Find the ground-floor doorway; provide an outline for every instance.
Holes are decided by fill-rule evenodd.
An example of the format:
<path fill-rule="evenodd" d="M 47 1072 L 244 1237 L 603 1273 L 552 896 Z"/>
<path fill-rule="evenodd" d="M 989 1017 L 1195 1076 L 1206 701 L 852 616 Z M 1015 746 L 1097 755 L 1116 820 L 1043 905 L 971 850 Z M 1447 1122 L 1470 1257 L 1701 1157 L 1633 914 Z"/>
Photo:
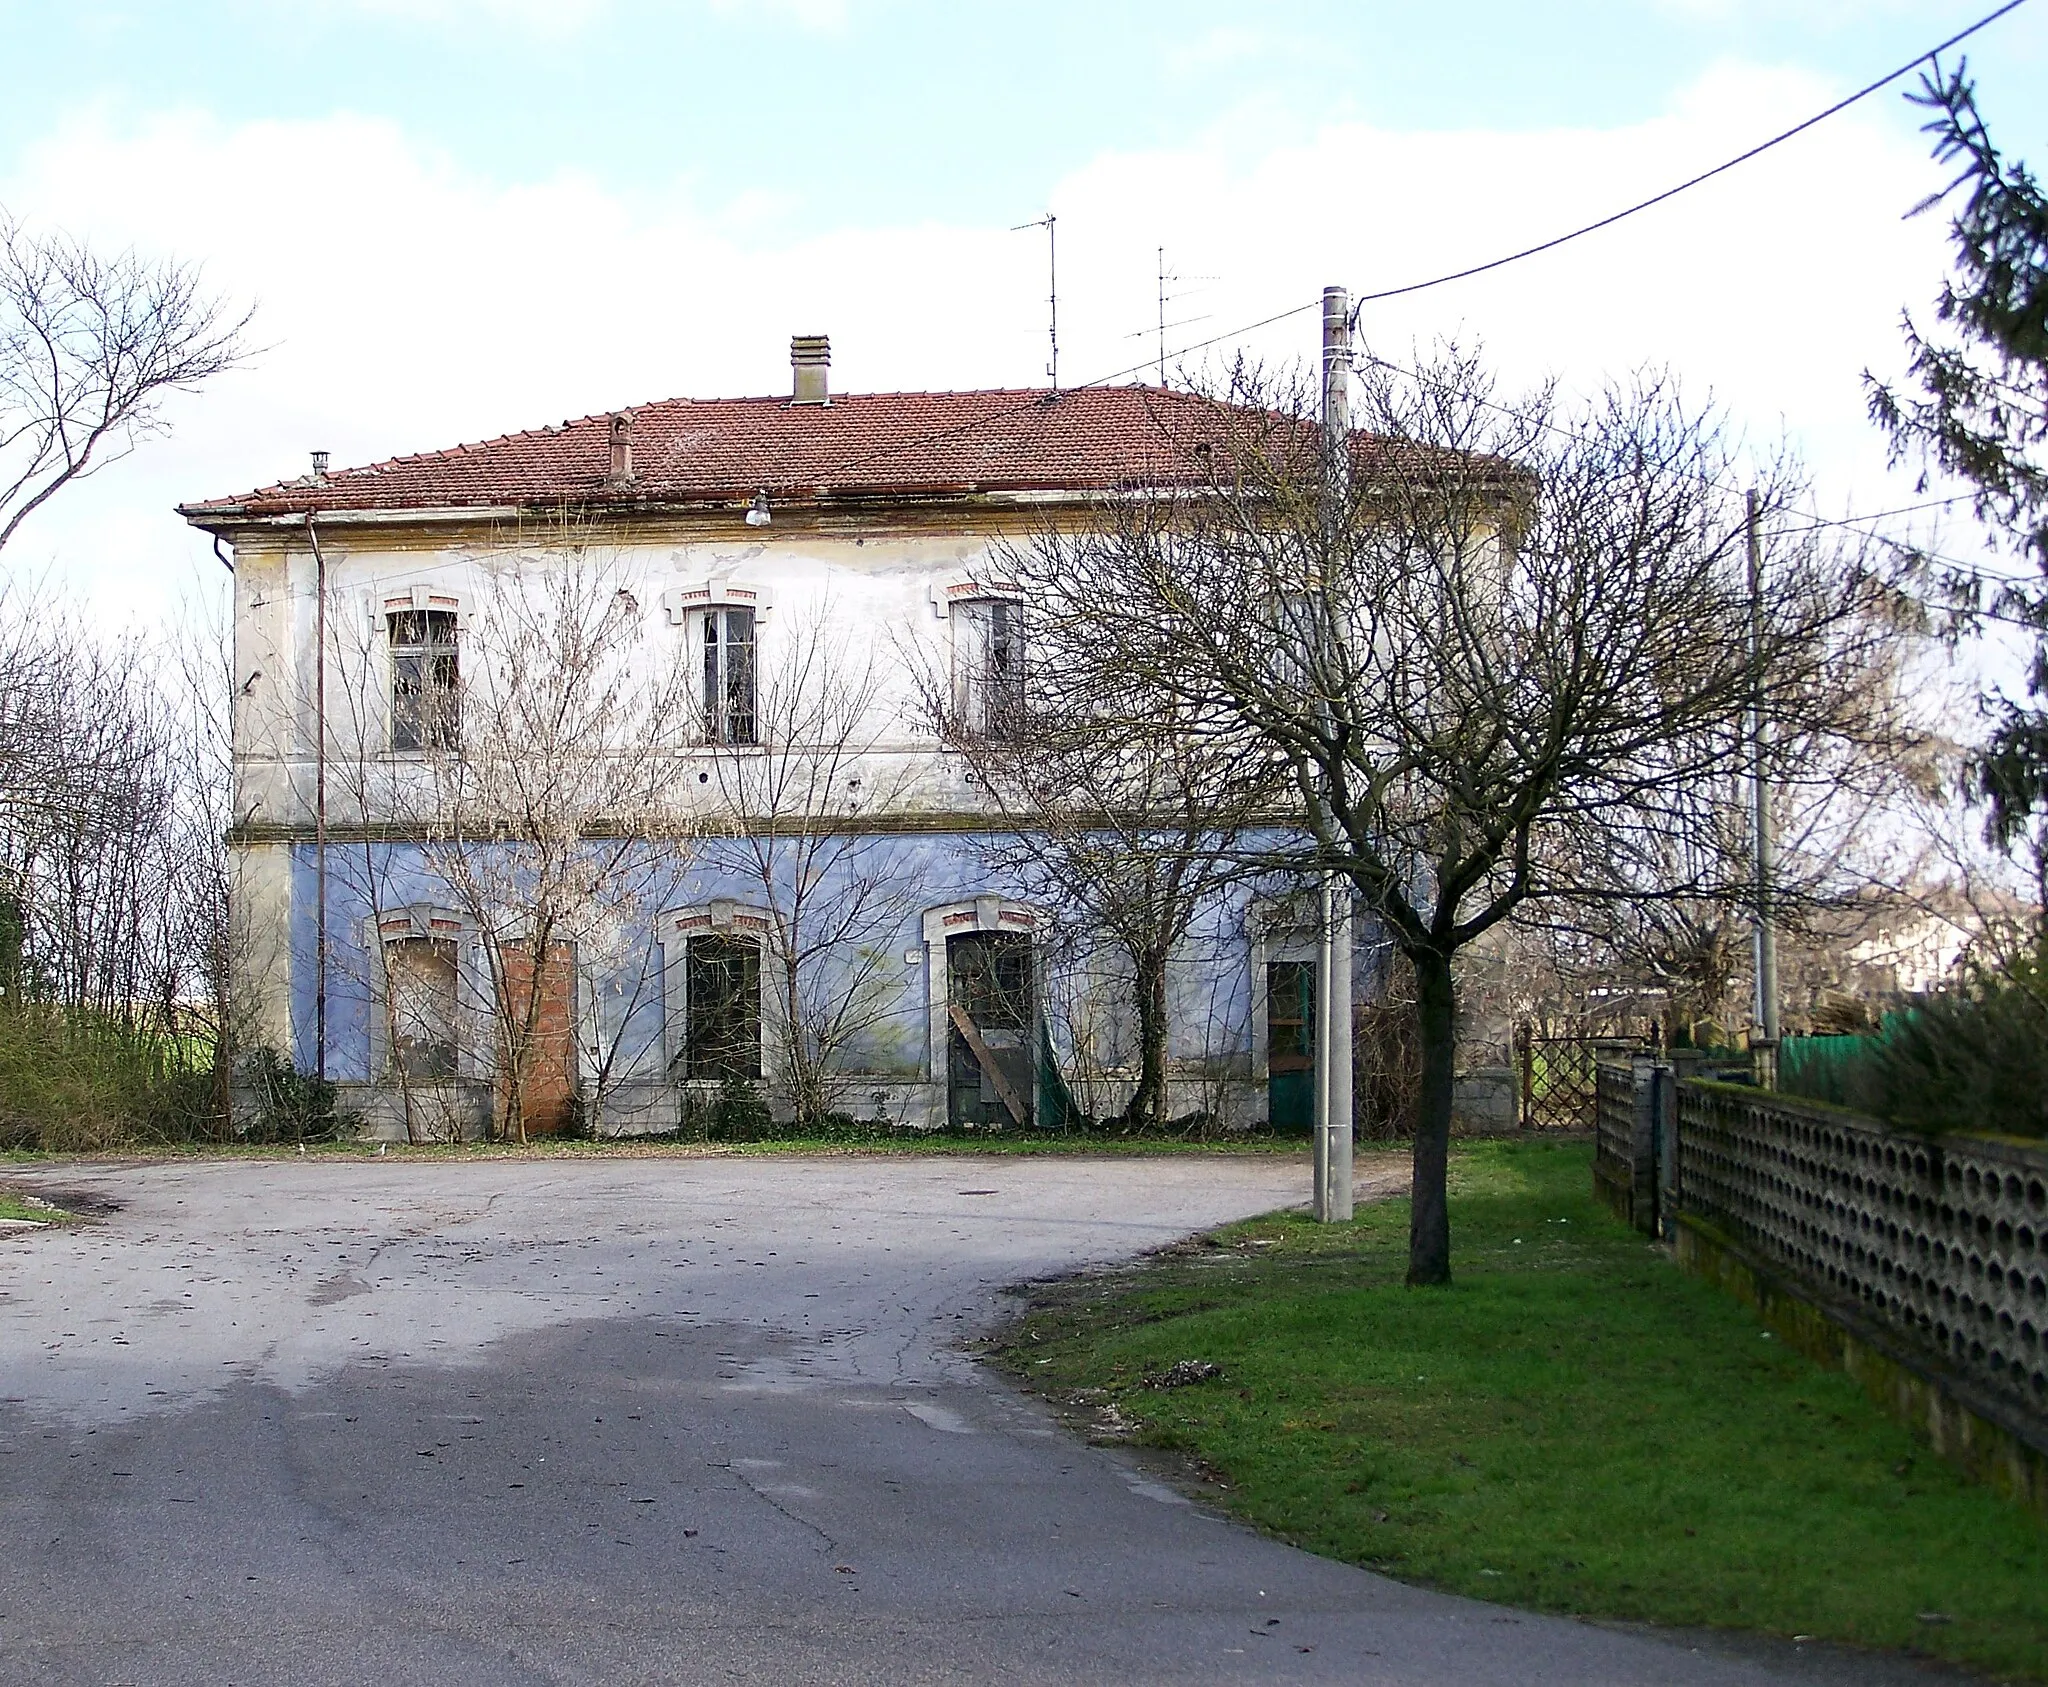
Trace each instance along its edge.
<path fill-rule="evenodd" d="M 1266 967 L 1267 1025 L 1268 1117 L 1270 1128 L 1277 1133 L 1310 1133 L 1314 1123 L 1315 1014 L 1315 962 L 1299 959 L 1270 961 Z"/>
<path fill-rule="evenodd" d="M 1030 936 L 1005 931 L 975 931 L 947 937 L 947 1119 L 952 1127 L 1028 1129 L 1035 1123 L 1034 1084 L 1037 984 Z"/>

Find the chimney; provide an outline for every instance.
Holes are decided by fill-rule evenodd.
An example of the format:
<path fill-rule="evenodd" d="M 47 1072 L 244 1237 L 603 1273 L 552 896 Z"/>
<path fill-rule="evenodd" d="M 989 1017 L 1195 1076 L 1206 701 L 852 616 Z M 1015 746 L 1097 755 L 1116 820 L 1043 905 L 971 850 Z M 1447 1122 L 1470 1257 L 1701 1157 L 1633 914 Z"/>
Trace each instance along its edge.
<path fill-rule="evenodd" d="M 791 360 L 794 376 L 793 403 L 829 405 L 829 384 L 830 346 L 829 337 L 824 335 L 796 335 L 791 339 Z"/>
<path fill-rule="evenodd" d="M 613 483 L 623 483 L 634 479 L 631 413 L 621 412 L 612 415 L 609 420 L 610 464 L 608 480 Z"/>
<path fill-rule="evenodd" d="M 311 454 L 312 476 L 316 481 L 324 481 L 327 475 L 330 456 L 327 450 L 313 450 Z"/>

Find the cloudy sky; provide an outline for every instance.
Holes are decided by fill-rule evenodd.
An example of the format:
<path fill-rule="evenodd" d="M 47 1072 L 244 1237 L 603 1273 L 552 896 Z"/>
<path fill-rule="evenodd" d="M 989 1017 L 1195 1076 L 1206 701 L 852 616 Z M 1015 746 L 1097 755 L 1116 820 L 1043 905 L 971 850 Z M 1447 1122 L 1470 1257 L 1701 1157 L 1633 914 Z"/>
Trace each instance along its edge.
<path fill-rule="evenodd" d="M 662 397 L 781 391 L 791 332 L 831 333 L 837 387 L 870 390 L 1038 384 L 1045 360 L 1044 236 L 1010 226 L 1057 213 L 1063 379 L 1109 376 L 1153 355 L 1159 249 L 1174 274 L 1174 349 L 1310 300 L 1330 281 L 1367 293 L 1482 261 L 1616 209 L 1770 136 L 1974 20 L 1992 0 L 1464 0 L 1463 4 L 1061 0 L 970 6 L 902 0 L 68 0 L 0 0 L 0 203 L 29 224 L 194 260 L 217 290 L 256 305 L 252 364 L 173 408 L 175 431 L 30 522 L 6 554 L 9 571 L 49 570 L 109 618 L 152 617 L 219 571 L 169 506 L 299 473 L 313 447 L 351 464 Z M 1925 306 L 1944 267 L 1941 220 L 1901 215 L 1939 182 L 1909 107 L 1888 92 L 1705 188 L 1561 252 L 1367 311 L 1365 340 L 1390 355 L 1439 332 L 1482 336 L 1510 380 L 1552 371 L 1581 390 L 1641 363 L 1670 365 L 1765 439 L 1789 438 L 1812 463 L 1831 511 L 1912 502 L 1864 419 L 1861 371 L 1896 366 L 1900 308 Z M 2048 160 L 2048 3 L 1998 22 L 1969 47 L 1995 133 L 2012 152 Z M 1312 354 L 1313 314 L 1224 342 L 1270 359 Z"/>

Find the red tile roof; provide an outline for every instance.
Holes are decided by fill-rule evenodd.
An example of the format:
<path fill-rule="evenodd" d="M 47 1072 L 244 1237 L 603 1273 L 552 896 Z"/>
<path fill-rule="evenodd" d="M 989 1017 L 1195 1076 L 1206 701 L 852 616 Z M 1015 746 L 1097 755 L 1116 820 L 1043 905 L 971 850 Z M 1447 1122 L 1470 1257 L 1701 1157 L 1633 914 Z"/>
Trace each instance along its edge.
<path fill-rule="evenodd" d="M 1190 483 L 1198 479 L 1197 441 L 1222 442 L 1232 433 L 1227 412 L 1210 400 L 1158 388 L 1123 386 L 1048 392 L 1008 390 L 834 396 L 829 405 L 794 404 L 787 398 L 668 400 L 630 407 L 634 477 L 624 484 L 610 482 L 609 415 L 596 415 L 477 443 L 268 486 L 245 494 L 180 506 L 180 512 L 202 528 L 307 511 L 380 511 L 577 504 L 653 507 L 746 501 L 763 488 L 779 501 L 866 500 L 983 492 L 1090 491 L 1125 485 Z M 1362 455 L 1399 456 L 1388 441 L 1361 439 Z"/>

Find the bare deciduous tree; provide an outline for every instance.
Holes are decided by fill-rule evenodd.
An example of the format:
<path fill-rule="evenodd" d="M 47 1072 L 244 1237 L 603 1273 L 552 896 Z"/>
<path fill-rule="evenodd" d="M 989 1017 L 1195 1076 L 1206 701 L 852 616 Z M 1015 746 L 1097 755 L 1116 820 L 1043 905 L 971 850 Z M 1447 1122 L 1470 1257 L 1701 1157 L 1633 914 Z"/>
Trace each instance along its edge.
<path fill-rule="evenodd" d="M 186 1081 L 211 1067 L 224 1082 L 227 1053 L 226 742 L 217 729 L 227 690 L 219 649 L 189 624 L 162 641 L 104 637 L 52 596 L 10 583 L 0 587 L 0 1011 L 53 1014 L 78 1036 L 112 1040 L 132 1069 L 153 1073 L 155 1126 L 184 1130 L 204 1127 L 208 1105 Z"/>
<path fill-rule="evenodd" d="M 142 439 L 165 430 L 161 404 L 171 392 L 189 391 L 242 361 L 249 317 L 204 290 L 197 268 L 177 261 L 151 261 L 130 250 L 108 257 L 63 234 L 34 234 L 0 210 L 0 550 L 32 513 L 67 486 L 126 456 Z"/>
<path fill-rule="evenodd" d="M 774 1036 L 773 1086 L 799 1125 L 810 1126 L 844 1105 L 859 1059 L 889 1058 L 886 1048 L 905 1011 L 897 938 L 917 899 L 899 870 L 893 838 L 872 832 L 870 816 L 888 813 L 901 793 L 903 775 L 878 750 L 891 725 L 875 650 L 856 650 L 824 599 L 780 612 L 776 660 L 759 668 L 748 742 L 714 730 L 706 754 L 722 821 L 705 847 L 707 860 L 744 882 L 766 913 L 762 984 Z"/>
<path fill-rule="evenodd" d="M 1661 1018 L 1665 1035 L 1684 1043 L 1703 1025 L 1728 1034 L 1754 1017 L 1756 921 L 1754 782 L 1747 773 L 1719 784 L 1704 779 L 1667 800 L 1690 811 L 1683 824 L 1652 830 L 1606 828 L 1589 839 L 1607 852 L 1601 860 L 1575 863 L 1572 876 L 1589 885 L 1627 887 L 1642 894 L 1602 894 L 1575 904 L 1557 898 L 1540 904 L 1520 923 L 1534 927 L 1560 984 L 1595 985 L 1611 1000 L 1632 994 L 1635 1014 Z M 1845 919 L 1867 909 L 1872 887 L 1911 884 L 1924 864 L 1925 846 L 1914 834 L 1908 812 L 1939 785 L 1928 736 L 1908 714 L 1906 660 L 1918 640 L 1910 619 L 1901 618 L 1888 649 L 1881 643 L 1864 652 L 1861 701 L 1839 700 L 1844 720 L 1861 715 L 1856 731 L 1786 734 L 1770 748 L 1770 793 L 1774 835 L 1768 915 L 1781 940 L 1790 943 L 1841 933 Z M 1871 629 L 1882 631 L 1883 599 L 1874 602 Z"/>
<path fill-rule="evenodd" d="M 1343 472 L 1325 461 L 1318 408 L 1282 386 L 1242 372 L 1185 451 L 1191 487 L 1105 500 L 1095 527 L 1036 548 L 1024 572 L 1048 644 L 1105 713 L 1138 724 L 1166 709 L 1208 731 L 1249 768 L 1285 767 L 1304 839 L 1268 859 L 1342 872 L 1415 973 L 1422 1058 L 1409 1276 L 1417 1284 L 1448 1282 L 1450 1267 L 1445 1181 L 1457 1030 L 1456 963 L 1461 951 L 1532 901 L 1654 897 L 1671 886 L 1586 882 L 1573 865 L 1606 859 L 1612 834 L 1682 836 L 1695 812 L 1686 793 L 1733 779 L 1747 754 L 1744 721 L 1759 703 L 1781 735 L 1857 732 L 1855 676 L 1883 633 L 1873 586 L 1802 533 L 1773 539 L 1765 596 L 1752 623 L 1735 448 L 1715 417 L 1690 410 L 1666 380 L 1642 379 L 1569 409 L 1552 389 L 1500 400 L 1474 357 L 1451 349 L 1411 373 L 1369 360 Z"/>
<path fill-rule="evenodd" d="M 578 1023 L 604 1027 L 596 1064 L 601 1088 L 611 1083 L 640 1005 L 660 988 L 651 964 L 618 973 L 636 978 L 631 1001 L 609 1001 L 598 1019 L 577 1013 L 575 972 L 579 947 L 617 961 L 624 932 L 644 951 L 687 849 L 694 824 L 679 802 L 678 749 L 687 734 L 689 691 L 679 662 L 647 650 L 645 583 L 577 517 L 509 533 L 468 559 L 479 597 L 459 627 L 394 615 L 340 655 L 343 749 L 333 763 L 361 836 L 358 891 L 377 917 L 389 906 L 389 855 L 374 839 L 409 842 L 467 922 L 482 968 L 471 1005 L 491 1027 L 495 1133 L 519 1141 L 576 1084 Z M 391 1022 L 394 1056 L 410 999 L 422 1014 L 462 984 L 435 971 L 395 979 L 380 942 L 368 981 Z M 406 1087 L 409 1129 L 413 1075 L 404 1057 L 392 1060 L 393 1077 Z"/>
<path fill-rule="evenodd" d="M 1280 782 L 1249 779 L 1234 750 L 1171 711 L 1138 721 L 1102 713 L 1076 665 L 1056 660 L 1023 662 L 1014 707 L 990 721 L 987 711 L 960 708 L 960 688 L 925 679 L 925 709 L 998 806 L 1003 824 L 979 844 L 983 861 L 1055 920 L 1068 959 L 1087 967 L 1093 949 L 1106 943 L 1126 971 L 1138 1062 L 1120 1117 L 1128 1129 L 1161 1129 L 1170 1114 L 1170 966 L 1198 919 L 1230 881 L 1243 875 L 1240 844 L 1244 828 L 1269 809 Z M 1028 561 L 1012 554 L 1006 566 L 1029 574 Z"/>

